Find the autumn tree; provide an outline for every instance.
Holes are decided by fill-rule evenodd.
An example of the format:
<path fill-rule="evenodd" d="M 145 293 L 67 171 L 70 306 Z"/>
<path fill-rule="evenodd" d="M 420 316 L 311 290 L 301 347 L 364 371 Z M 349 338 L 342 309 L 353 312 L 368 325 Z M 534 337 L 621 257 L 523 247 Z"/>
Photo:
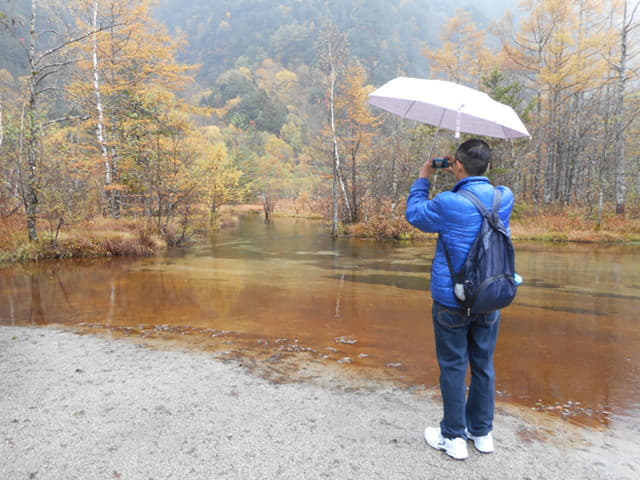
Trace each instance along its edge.
<path fill-rule="evenodd" d="M 67 92 L 61 74 L 67 71 L 78 60 L 73 55 L 73 47 L 97 33 L 95 29 L 73 31 L 64 29 L 50 19 L 54 17 L 51 11 L 47 12 L 50 16 L 49 20 L 41 19 L 42 9 L 37 0 L 31 0 L 30 4 L 31 8 L 28 37 L 19 43 L 23 49 L 28 69 L 24 84 L 20 133 L 20 150 L 16 160 L 22 173 L 19 178 L 21 183 L 19 188 L 24 206 L 29 240 L 34 241 L 39 239 L 37 224 L 41 175 L 43 144 L 46 127 L 55 123 L 71 120 L 77 117 L 68 111 L 58 118 L 47 118 L 47 109 L 43 101 L 52 102 L 63 98 Z M 104 24 L 100 29 L 108 27 Z"/>
<path fill-rule="evenodd" d="M 184 112 L 190 107 L 174 93 L 183 89 L 190 80 L 195 67 L 179 64 L 174 57 L 181 44 L 180 40 L 173 39 L 161 25 L 151 18 L 151 0 L 82 0 L 77 6 L 82 25 L 88 29 L 106 23 L 112 26 L 95 36 L 95 41 L 83 45 L 84 60 L 79 63 L 81 74 L 72 87 L 77 99 L 83 100 L 83 106 L 92 116 L 86 128 L 94 128 L 96 138 L 97 150 L 104 168 L 103 187 L 106 211 L 113 216 L 119 216 L 121 197 L 124 189 L 129 187 L 126 181 L 136 177 L 132 172 L 123 171 L 124 164 L 131 167 L 137 163 L 130 158 L 125 158 L 125 154 L 132 154 L 131 141 L 139 147 L 151 132 L 145 131 L 146 126 L 158 125 L 158 121 L 170 114 L 168 107 Z M 159 141 L 156 145 L 156 150 L 163 143 Z M 163 133 L 171 131 L 168 127 Z"/>
<path fill-rule="evenodd" d="M 293 173 L 295 161 L 295 156 L 293 150 L 286 142 L 274 135 L 266 135 L 263 154 L 256 159 L 257 174 L 253 182 L 253 188 L 260 196 L 263 206 L 266 222 L 270 221 L 278 199 L 289 198 L 294 198 L 293 180 Z"/>
<path fill-rule="evenodd" d="M 349 218 L 353 217 L 349 200 L 346 189 L 344 180 L 341 174 L 341 165 L 340 148 L 336 120 L 336 105 L 337 89 L 347 61 L 348 42 L 345 33 L 340 31 L 333 23 L 329 22 L 325 25 L 317 46 L 318 54 L 318 67 L 325 76 L 326 99 L 325 100 L 327 109 L 329 132 L 331 139 L 331 151 L 333 176 L 332 191 L 332 235 L 337 237 L 339 222 L 339 188 L 344 195 L 345 207 Z"/>
<path fill-rule="evenodd" d="M 58 236 L 62 228 L 91 217 L 98 213 L 97 209 L 95 180 L 99 175 L 99 164 L 86 161 L 94 147 L 93 136 L 77 125 L 82 120 L 78 120 L 67 125 L 56 125 L 48 129 L 47 141 L 43 143 L 43 155 L 47 158 L 47 162 L 43 162 L 40 170 L 40 200 L 39 217 L 44 220 L 52 244 L 57 245 Z"/>
<path fill-rule="evenodd" d="M 479 88 L 483 77 L 488 75 L 492 70 L 498 66 L 498 61 L 495 53 L 488 48 L 485 30 L 480 28 L 473 20 L 471 13 L 465 10 L 458 10 L 442 28 L 440 32 L 441 48 L 436 50 L 431 47 L 424 48 L 423 53 L 430 61 L 431 70 L 436 74 L 442 74 L 446 79 L 472 87 Z"/>
<path fill-rule="evenodd" d="M 639 110 L 629 82 L 637 76 L 637 64 L 633 61 L 636 53 L 631 47 L 635 44 L 630 40 L 636 29 L 636 13 L 639 2 L 578 0 L 567 2 L 547 0 L 538 2 L 530 1 L 521 3 L 525 13 L 517 29 L 511 24 L 503 38 L 503 47 L 510 64 L 505 67 L 518 77 L 536 103 L 531 118 L 531 130 L 537 154 L 531 159 L 535 175 L 533 181 L 533 199 L 544 203 L 559 202 L 565 205 L 577 202 L 597 207 L 600 219 L 606 199 L 615 200 L 617 213 L 624 213 L 627 180 L 626 169 L 630 161 L 626 138 Z"/>
<path fill-rule="evenodd" d="M 491 169 L 489 173 L 493 181 L 510 185 L 513 190 L 524 196 L 527 191 L 533 175 L 532 169 L 535 165 L 530 159 L 533 153 L 531 141 L 515 141 L 506 142 L 500 139 L 489 139 L 493 152 Z M 530 124 L 531 120 L 531 112 L 536 103 L 526 93 L 522 82 L 512 75 L 496 68 L 488 75 L 483 77 L 481 89 L 495 100 L 510 106 L 518 113 L 525 125 Z"/>
<path fill-rule="evenodd" d="M 0 176 L 1 180 L 0 187 L 0 217 L 14 215 L 19 209 L 21 196 L 18 190 L 21 183 L 18 177 L 18 168 L 21 164 L 17 161 L 20 157 L 18 137 L 16 134 L 18 129 L 18 108 L 19 102 L 16 93 L 20 91 L 19 85 L 16 79 L 6 70 L 0 70 Z"/>
<path fill-rule="evenodd" d="M 519 73 L 522 83 L 531 93 L 536 105 L 533 117 L 532 134 L 536 147 L 534 190 L 534 199 L 548 203 L 560 201 L 567 205 L 576 197 L 578 183 L 586 182 L 585 174 L 596 144 L 588 140 L 594 138 L 598 123 L 593 121 L 597 114 L 595 101 L 601 94 L 606 82 L 607 65 L 604 59 L 605 46 L 611 43 L 611 37 L 602 21 L 602 3 L 589 0 L 570 2 L 562 2 L 555 0 L 546 0 L 541 2 L 528 1 L 521 4 L 528 15 L 523 18 L 517 31 L 512 29 L 503 45 L 512 71 Z"/>
<path fill-rule="evenodd" d="M 338 126 L 342 133 L 341 138 L 342 147 L 349 161 L 350 176 L 349 193 L 349 203 L 351 207 L 351 213 L 350 222 L 355 222 L 359 220 L 361 199 L 359 195 L 359 188 L 361 184 L 358 160 L 366 161 L 370 158 L 373 139 L 375 132 L 374 128 L 380 124 L 379 120 L 370 110 L 367 103 L 368 95 L 373 88 L 366 86 L 366 73 L 361 65 L 352 65 L 346 69 L 343 89 L 336 100 L 336 107 L 340 114 L 337 121 Z"/>
<path fill-rule="evenodd" d="M 232 160 L 229 155 L 220 130 L 216 127 L 211 126 L 204 129 L 198 137 L 194 137 L 195 144 L 193 149 L 197 152 L 196 168 L 203 200 L 208 207 L 210 218 L 210 224 L 216 220 L 220 206 L 236 201 L 241 200 L 244 192 L 240 185 L 241 171 L 233 165 Z"/>

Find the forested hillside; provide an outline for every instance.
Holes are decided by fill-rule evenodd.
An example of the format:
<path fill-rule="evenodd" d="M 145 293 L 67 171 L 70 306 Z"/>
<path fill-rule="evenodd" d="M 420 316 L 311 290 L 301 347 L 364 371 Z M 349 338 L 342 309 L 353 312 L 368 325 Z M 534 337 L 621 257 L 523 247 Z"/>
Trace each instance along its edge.
<path fill-rule="evenodd" d="M 400 206 L 434 137 L 435 129 L 386 114 L 368 105 L 366 96 L 374 88 L 399 75 L 446 79 L 484 90 L 496 99 L 512 105 L 527 124 L 533 140 L 490 140 L 496 152 L 492 180 L 512 186 L 523 209 L 582 207 L 599 222 L 608 211 L 633 215 L 638 206 L 638 150 L 633 139 L 637 131 L 637 2 L 527 0 L 510 16 L 501 2 L 439 2 L 428 0 L 252 0 L 158 0 L 80 0 L 70 5 L 54 0 L 8 0 L 0 9 L 0 165 L 3 181 L 0 197 L 0 216 L 23 219 L 33 241 L 43 226 L 54 236 L 68 226 L 96 216 L 141 216 L 152 219 L 159 233 L 174 235 L 178 223 L 182 238 L 205 223 L 214 222 L 221 204 L 261 201 L 267 216 L 280 206 L 332 217 L 335 234 L 340 225 L 360 222 L 378 236 L 401 236 L 407 228 Z M 456 145 L 451 133 L 441 132 L 434 153 L 449 153 Z M 449 177 L 436 179 L 435 190 L 450 187 Z"/>
<path fill-rule="evenodd" d="M 186 2 L 175 0 L 163 0 L 154 11 L 158 18 L 174 32 L 184 33 L 189 42 L 189 47 L 181 56 L 186 62 L 202 64 L 199 78 L 211 79 L 242 62 L 252 64 L 270 58 L 289 70 L 301 65 L 313 65 L 316 57 L 314 46 L 324 23 L 331 18 L 339 30 L 348 34 L 351 54 L 363 64 L 372 82 L 377 83 L 383 82 L 400 72 L 422 77 L 428 73 L 428 66 L 421 52 L 424 47 L 437 44 L 439 27 L 455 12 L 455 4 L 431 1 L 347 0 L 337 1 L 315 0 L 304 1 L 290 0 L 271 1 L 267 0 L 250 0 L 209 2 L 205 0 Z M 487 18 L 480 14 L 480 23 L 488 23 Z"/>

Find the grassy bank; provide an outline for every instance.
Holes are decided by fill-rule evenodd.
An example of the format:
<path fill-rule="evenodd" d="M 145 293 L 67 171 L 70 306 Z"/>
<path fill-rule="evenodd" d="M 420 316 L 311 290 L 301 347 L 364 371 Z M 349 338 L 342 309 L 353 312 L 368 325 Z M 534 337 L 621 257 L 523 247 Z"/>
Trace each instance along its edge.
<path fill-rule="evenodd" d="M 640 211 L 633 211 L 625 215 L 608 214 L 599 219 L 587 209 L 562 210 L 549 210 L 544 213 L 536 213 L 524 206 L 515 211 L 511 221 L 512 237 L 517 240 L 532 240 L 566 242 L 601 243 L 619 243 L 640 242 Z M 347 232 L 355 236 L 367 238 L 402 240 L 428 238 L 435 238 L 434 234 L 427 234 L 419 231 L 408 224 L 402 215 L 390 215 L 382 213 L 367 220 L 347 227 Z"/>
<path fill-rule="evenodd" d="M 113 256 L 150 256 L 162 251 L 172 244 L 180 225 L 161 236 L 151 222 L 144 219 L 123 218 L 118 220 L 101 217 L 61 230 L 58 235 L 41 229 L 39 242 L 27 242 L 26 237 L 26 227 L 21 219 L 13 218 L 0 220 L 0 263 L 12 263 L 55 258 L 67 258 Z M 535 240 L 564 242 L 619 243 L 640 242 L 640 212 L 634 212 L 624 216 L 606 215 L 599 222 L 588 211 L 570 210 L 535 214 L 522 209 L 514 213 L 511 225 L 513 238 L 517 240 Z M 435 238 L 434 234 L 427 234 L 420 232 L 408 224 L 402 215 L 392 215 L 387 212 L 381 212 L 364 222 L 344 226 L 344 233 L 361 238 L 373 238 L 381 240 L 409 240 Z M 215 229 L 234 228 L 242 214 L 264 215 L 259 204 L 224 208 L 214 224 L 204 224 L 192 218 L 189 229 L 192 235 Z M 318 219 L 323 217 L 312 213 L 281 209 L 274 216 L 292 216 Z"/>
<path fill-rule="evenodd" d="M 42 220 L 39 224 L 39 241 L 29 242 L 27 238 L 27 229 L 24 219 L 16 215 L 6 218 L 0 218 L 0 264 L 7 264 L 52 259 L 121 256 L 152 256 L 173 246 L 193 243 L 194 238 L 203 238 L 211 231 L 235 228 L 241 215 L 262 215 L 261 205 L 240 205 L 222 208 L 217 216 L 212 219 L 208 212 L 195 214 L 186 220 L 183 218 L 175 219 L 160 233 L 155 218 L 139 218 L 125 217 L 118 219 L 99 217 L 86 221 L 63 226 L 58 233 L 48 227 L 47 223 Z"/>
<path fill-rule="evenodd" d="M 553 213 L 522 217 L 516 217 L 511 224 L 513 238 L 521 240 L 533 240 L 592 243 L 619 243 L 640 242 L 640 218 L 627 218 L 620 216 L 606 216 L 599 222 L 595 219 L 577 212 L 567 212 L 558 214 Z"/>
<path fill-rule="evenodd" d="M 17 219 L 4 219 L 0 224 L 0 263 L 11 263 L 66 258 L 113 256 L 150 256 L 166 248 L 166 241 L 154 232 L 144 220 L 122 219 L 118 220 L 98 218 L 74 226 L 57 234 L 50 231 L 41 231 L 37 242 L 28 242 L 26 235 L 26 227 L 22 221 Z"/>

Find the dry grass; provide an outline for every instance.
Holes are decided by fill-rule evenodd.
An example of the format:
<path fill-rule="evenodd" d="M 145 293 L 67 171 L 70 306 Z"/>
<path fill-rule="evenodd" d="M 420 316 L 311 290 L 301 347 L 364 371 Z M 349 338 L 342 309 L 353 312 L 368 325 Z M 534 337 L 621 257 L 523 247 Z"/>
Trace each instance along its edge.
<path fill-rule="evenodd" d="M 367 220 L 356 224 L 347 226 L 346 231 L 355 236 L 361 238 L 373 238 L 381 240 L 405 240 L 413 237 L 415 233 L 412 226 L 402 217 L 392 217 L 384 215 L 371 217 Z"/>
<path fill-rule="evenodd" d="M 26 242 L 26 224 L 15 215 L 10 217 L 0 217 L 0 251 L 6 250 L 18 244 Z"/>
<path fill-rule="evenodd" d="M 604 215 L 599 224 L 596 218 L 586 210 L 574 209 L 561 212 L 552 212 L 535 215 L 519 215 L 511 221 L 512 234 L 515 239 L 524 239 L 597 243 L 616 242 L 633 242 L 640 241 L 640 218 L 632 212 L 625 216 L 610 214 Z"/>
<path fill-rule="evenodd" d="M 549 210 L 542 214 L 537 214 L 523 206 L 514 213 L 511 223 L 512 234 L 514 239 L 570 242 L 609 243 L 634 242 L 640 241 L 640 211 L 631 210 L 624 216 L 609 213 L 602 218 L 599 225 L 595 216 L 586 209 Z M 347 227 L 349 232 L 356 236 L 383 239 L 411 239 L 433 238 L 433 235 L 423 233 L 409 226 L 401 213 L 392 214 L 389 210 L 370 217 L 367 221 Z"/>
<path fill-rule="evenodd" d="M 26 227 L 21 220 L 4 220 L 0 225 L 1 237 L 0 246 L 0 262 L 8 263 L 30 261 L 35 261 L 47 258 L 62 258 L 104 256 L 149 256 L 166 247 L 164 241 L 157 235 L 153 234 L 147 222 L 131 219 L 119 219 L 97 218 L 62 231 L 57 239 L 53 239 L 44 232 L 40 232 L 40 240 L 36 242 L 27 242 Z"/>
<path fill-rule="evenodd" d="M 164 242 L 154 233 L 150 222 L 143 219 L 117 219 L 101 217 L 88 222 L 86 226 L 87 235 L 86 239 L 90 244 L 95 245 L 106 255 L 115 256 L 150 256 L 164 247 Z"/>

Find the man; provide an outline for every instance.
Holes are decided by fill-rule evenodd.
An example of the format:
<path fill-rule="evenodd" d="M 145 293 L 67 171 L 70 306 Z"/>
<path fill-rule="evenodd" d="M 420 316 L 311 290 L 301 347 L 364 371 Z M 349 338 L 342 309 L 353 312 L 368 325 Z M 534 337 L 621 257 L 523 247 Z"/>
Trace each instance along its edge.
<path fill-rule="evenodd" d="M 439 427 L 426 427 L 424 435 L 428 445 L 445 452 L 452 457 L 463 461 L 468 455 L 466 439 L 472 440 L 477 450 L 483 453 L 491 453 L 494 449 L 492 434 L 495 397 L 495 374 L 493 362 L 500 321 L 500 311 L 468 315 L 455 298 L 452 280 L 444 249 L 446 244 L 455 272 L 461 268 L 481 226 L 482 216 L 471 201 L 456 192 L 465 189 L 471 190 L 491 211 L 494 188 L 485 175 L 490 166 L 491 150 L 487 143 L 477 138 L 461 143 L 454 156 L 446 157 L 450 164 L 445 170 L 451 172 L 457 181 L 452 191 L 442 192 L 429 201 L 430 179 L 435 170 L 430 159 L 421 167 L 418 180 L 413 184 L 408 198 L 406 216 L 410 224 L 426 232 L 437 232 L 439 236 L 432 267 L 431 281 L 432 309 L 437 359 L 440 367 L 440 386 L 442 395 L 444 415 Z M 511 212 L 514 204 L 513 193 L 507 187 L 499 186 L 502 196 L 499 215 L 508 231 Z M 467 397 L 466 378 L 468 364 L 471 368 L 471 382 Z"/>

